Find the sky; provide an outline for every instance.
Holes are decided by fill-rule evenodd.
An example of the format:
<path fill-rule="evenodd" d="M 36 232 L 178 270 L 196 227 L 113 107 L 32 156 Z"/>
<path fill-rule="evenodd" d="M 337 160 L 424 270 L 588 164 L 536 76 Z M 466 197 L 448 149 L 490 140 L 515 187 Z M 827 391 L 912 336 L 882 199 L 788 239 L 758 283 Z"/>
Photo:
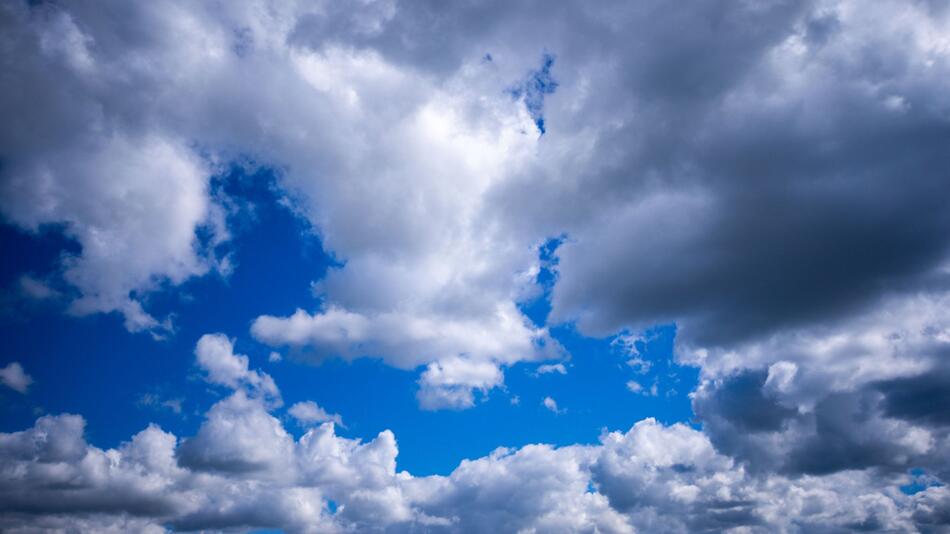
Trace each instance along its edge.
<path fill-rule="evenodd" d="M 14 532 L 915 532 L 950 531 L 950 174 L 950 6 L 940 1 L 700 1 L 671 8 L 667 2 L 418 1 L 10 2 L 0 5 L 0 407 L 0 530 Z"/>

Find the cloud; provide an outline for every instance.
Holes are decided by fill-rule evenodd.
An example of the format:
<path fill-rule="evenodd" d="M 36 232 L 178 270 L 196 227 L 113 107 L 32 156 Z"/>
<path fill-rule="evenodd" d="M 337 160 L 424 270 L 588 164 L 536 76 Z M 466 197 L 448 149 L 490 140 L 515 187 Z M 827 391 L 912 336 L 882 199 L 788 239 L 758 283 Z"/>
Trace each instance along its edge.
<path fill-rule="evenodd" d="M 557 373 L 562 375 L 566 375 L 567 371 L 564 365 L 560 363 L 554 364 L 546 364 L 540 365 L 537 369 L 537 374 L 548 374 Z"/>
<path fill-rule="evenodd" d="M 316 403 L 312 401 L 304 401 L 293 404 L 288 410 L 288 413 L 302 425 L 309 426 L 318 423 L 331 422 L 344 427 L 341 415 L 336 414 L 330 414 Z"/>
<path fill-rule="evenodd" d="M 559 409 L 556 401 L 550 396 L 546 396 L 541 400 L 541 405 L 550 411 L 556 414 L 562 413 L 564 410 Z"/>
<path fill-rule="evenodd" d="M 432 410 L 444 408 L 461 409 L 471 407 L 474 403 L 474 391 L 478 390 L 485 394 L 490 389 L 503 384 L 503 375 L 500 369 L 493 363 L 465 358 L 457 357 L 430 363 L 419 379 L 420 388 L 416 395 L 422 409 Z"/>
<path fill-rule="evenodd" d="M 32 377 L 25 372 L 22 366 L 19 362 L 12 362 L 0 369 L 0 381 L 4 385 L 22 394 L 26 394 L 33 381 Z"/>
<path fill-rule="evenodd" d="M 592 165 L 604 151 L 591 149 L 588 168 L 578 168 L 586 195 L 605 195 L 592 204 L 600 213 L 565 231 L 572 237 L 559 248 L 559 278 L 553 292 L 553 317 L 577 321 L 583 332 L 602 334 L 676 320 L 680 339 L 707 346 L 725 346 L 795 326 L 833 320 L 873 306 L 888 292 L 925 287 L 947 257 L 946 218 L 931 192 L 946 189 L 947 181 L 933 162 L 944 156 L 941 136 L 947 121 L 916 107 L 897 115 L 884 104 L 890 94 L 902 94 L 942 109 L 948 102 L 935 93 L 934 76 L 947 65 L 945 52 L 928 36 L 947 27 L 946 13 L 931 12 L 922 4 L 906 9 L 901 4 L 881 3 L 872 10 L 855 9 L 850 2 L 835 2 L 811 12 L 778 3 L 757 12 L 729 11 L 727 26 L 752 16 L 767 30 L 753 33 L 738 27 L 709 39 L 684 40 L 668 35 L 688 58 L 701 57 L 726 69 L 713 73 L 693 64 L 681 64 L 674 77 L 648 71 L 651 67 L 668 64 L 662 53 L 646 63 L 635 53 L 614 69 L 616 87 L 625 87 L 636 95 L 600 93 L 596 101 L 564 119 L 570 127 L 604 108 L 630 110 L 599 130 L 594 144 L 627 148 L 606 165 Z M 672 18 L 660 17 L 650 36 L 679 31 Z M 890 51 L 880 63 L 873 64 L 857 51 L 872 48 Z M 821 14 L 834 22 L 818 41 L 814 35 L 815 20 Z M 676 23 L 691 25 L 703 8 L 676 17 Z M 571 181 L 548 181 L 556 194 Z M 914 175 L 911 183 L 897 185 L 896 175 Z M 908 36 L 907 41 L 891 39 L 890 30 Z M 713 47 L 695 56 L 692 45 Z M 547 108 L 546 115 L 552 121 L 560 111 Z M 655 119 L 665 127 L 643 129 Z"/>
<path fill-rule="evenodd" d="M 483 50 L 436 79 L 418 67 L 345 41 L 390 37 L 386 27 L 402 14 L 393 6 L 369 15 L 291 5 L 270 11 L 251 1 L 213 10 L 198 6 L 130 7 L 118 2 L 96 8 L 14 5 L 4 7 L 4 61 L 16 82 L 3 96 L 7 120 L 0 139 L 4 157 L 0 210 L 8 220 L 29 231 L 56 224 L 82 248 L 60 264 L 61 275 L 78 294 L 69 307 L 76 314 L 120 312 L 128 329 L 166 335 L 174 326 L 149 314 L 147 296 L 228 266 L 221 247 L 230 238 L 224 209 L 210 187 L 210 177 L 234 160 L 252 160 L 279 170 L 278 185 L 340 263 L 319 283 L 325 306 L 307 311 L 272 310 L 254 322 L 254 335 L 267 343 L 297 347 L 315 357 L 379 357 L 405 369 L 460 356 L 502 364 L 557 357 L 560 349 L 544 328 L 533 325 L 516 306 L 534 284 L 538 245 L 545 236 L 519 236 L 500 225 L 484 202 L 491 189 L 536 157 L 540 94 L 532 89 L 519 99 L 506 90 L 533 72 L 551 73 L 540 49 L 503 67 L 482 62 Z M 308 42 L 309 26 L 331 29 L 342 41 Z M 105 21 L 114 16 L 142 31 L 118 32 Z M 548 99 L 555 84 L 546 82 Z"/>
<path fill-rule="evenodd" d="M 83 524 L 95 529 L 152 528 L 167 525 L 180 530 L 274 528 L 292 532 L 324 532 L 387 529 L 392 531 L 475 532 L 510 528 L 552 532 L 689 531 L 746 527 L 755 530 L 854 529 L 861 525 L 876 530 L 910 530 L 939 525 L 948 511 L 945 486 L 932 486 L 910 496 L 895 490 L 902 478 L 877 478 L 872 471 L 853 471 L 833 475 L 786 478 L 778 475 L 755 476 L 715 450 L 703 433 L 681 424 L 666 426 L 647 418 L 625 432 L 609 432 L 596 445 L 555 448 L 547 445 L 528 445 L 519 449 L 499 449 L 485 457 L 464 461 L 447 476 L 418 477 L 395 470 L 396 442 L 388 430 L 366 443 L 337 436 L 329 423 L 311 429 L 298 440 L 291 439 L 257 401 L 237 393 L 213 406 L 197 437 L 182 441 L 152 425 L 115 449 L 103 450 L 86 443 L 82 436 L 84 421 L 78 415 L 46 416 L 25 432 L 0 435 L 0 456 L 10 468 L 0 473 L 0 525 L 49 531 L 67 524 Z M 226 424 L 228 435 L 209 430 Z"/>
<path fill-rule="evenodd" d="M 253 393 L 273 397 L 279 404 L 280 398 L 280 393 L 273 380 L 268 374 L 248 369 L 249 361 L 247 356 L 234 353 L 232 341 L 222 334 L 205 334 L 198 341 L 195 349 L 196 363 L 206 372 L 205 380 L 211 383 L 222 385 L 235 390 L 244 388 Z"/>
<path fill-rule="evenodd" d="M 51 287 L 45 282 L 27 274 L 21 276 L 18 280 L 18 284 L 20 293 L 34 300 L 45 300 L 54 299 L 60 297 L 60 293 Z"/>
<path fill-rule="evenodd" d="M 871 467 L 898 472 L 920 464 L 942 471 L 947 464 L 939 458 L 948 446 L 948 426 L 942 414 L 945 399 L 940 394 L 947 377 L 946 355 L 950 353 L 946 292 L 894 297 L 863 314 L 834 323 L 782 332 L 765 340 L 746 343 L 729 350 L 684 350 L 680 358 L 702 362 L 701 384 L 693 396 L 693 409 L 720 450 L 748 462 L 757 470 L 824 473 Z"/>
<path fill-rule="evenodd" d="M 230 395 L 211 406 L 195 436 L 179 438 L 152 424 L 114 449 L 100 449 L 85 441 L 83 417 L 69 414 L 41 417 L 28 430 L 0 434 L 0 524 L 5 530 L 57 531 L 69 525 L 100 531 L 228 530 L 279 529 L 289 532 L 393 531 L 480 532 L 496 530 L 629 533 L 640 531 L 682 532 L 744 528 L 754 531 L 874 530 L 907 531 L 943 528 L 950 507 L 942 472 L 926 476 L 927 484 L 911 495 L 897 489 L 921 478 L 864 467 L 832 473 L 784 474 L 746 469 L 746 464 L 718 451 L 706 433 L 683 424 L 664 425 L 653 419 L 642 419 L 625 432 L 603 432 L 597 444 L 560 447 L 537 444 L 514 449 L 500 448 L 481 458 L 463 461 L 448 475 L 417 476 L 396 470 L 397 445 L 394 434 L 386 429 L 368 442 L 338 436 L 333 421 L 313 425 L 296 440 L 272 413 L 276 406 L 238 386 Z M 289 413 L 313 424 L 330 417 L 313 402 L 292 405 Z M 767 378 L 763 372 L 734 382 L 733 389 L 752 390 Z M 246 368 L 230 375 L 239 386 Z M 556 403 L 548 396 L 543 405 L 557 411 Z"/>
<path fill-rule="evenodd" d="M 157 410 L 160 409 L 166 409 L 176 414 L 181 415 L 183 405 L 185 398 L 173 398 L 163 399 L 162 396 L 156 393 L 146 393 L 141 396 L 137 402 L 138 406 L 149 407 Z"/>
<path fill-rule="evenodd" d="M 178 451 L 178 461 L 182 466 L 201 471 L 224 472 L 246 472 L 255 471 L 279 473 L 291 451 L 292 438 L 258 400 L 250 398 L 242 391 L 238 391 L 212 407 L 196 436 L 184 441 Z"/>
<path fill-rule="evenodd" d="M 658 385 L 655 381 L 649 388 L 646 388 L 640 383 L 634 380 L 627 380 L 626 385 L 627 389 L 633 393 L 645 395 L 650 396 L 658 396 Z"/>

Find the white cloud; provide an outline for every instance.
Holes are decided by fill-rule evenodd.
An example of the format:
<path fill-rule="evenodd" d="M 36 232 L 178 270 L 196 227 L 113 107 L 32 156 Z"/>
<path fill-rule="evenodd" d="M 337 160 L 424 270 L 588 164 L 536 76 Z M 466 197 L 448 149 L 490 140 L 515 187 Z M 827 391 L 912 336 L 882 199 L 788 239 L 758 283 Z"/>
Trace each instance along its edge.
<path fill-rule="evenodd" d="M 367 355 L 379 355 L 388 363 L 397 367 L 410 369 L 422 364 L 428 364 L 421 378 L 420 404 L 426 409 L 465 408 L 473 405 L 473 389 L 486 390 L 501 384 L 504 378 L 498 366 L 522 361 L 561 356 L 560 346 L 544 329 L 534 328 L 509 302 L 487 316 L 475 316 L 458 321 L 448 318 L 420 317 L 399 313 L 385 313 L 370 317 L 336 308 L 312 315 L 300 310 L 288 318 L 261 316 L 252 325 L 253 336 L 266 343 L 303 347 L 316 358 L 339 357 L 350 359 Z"/>
<path fill-rule="evenodd" d="M 250 398 L 243 391 L 239 390 L 213 406 L 196 436 L 183 442 L 178 452 L 180 464 L 189 468 L 200 471 L 223 472 L 246 472 L 257 471 L 266 473 L 270 476 L 285 476 L 282 470 L 290 468 L 287 463 L 292 454 L 293 440 L 276 419 L 268 413 L 266 407 L 257 399 Z"/>
<path fill-rule="evenodd" d="M 774 473 L 757 473 L 717 451 L 705 433 L 682 424 L 664 425 L 650 418 L 638 422 L 626 432 L 605 432 L 597 445 L 558 447 L 540 444 L 513 449 L 500 448 L 484 457 L 463 461 L 448 475 L 417 476 L 396 470 L 397 439 L 388 429 L 367 442 L 337 436 L 334 422 L 320 423 L 295 440 L 271 412 L 275 406 L 239 387 L 209 409 L 196 435 L 182 440 L 152 424 L 115 449 L 102 450 L 85 442 L 83 417 L 75 415 L 44 416 L 23 432 L 0 433 L 0 489 L 0 527 L 5 530 L 56 531 L 69 524 L 97 531 L 163 532 L 163 525 L 177 530 L 280 529 L 289 532 L 412 531 L 451 532 L 517 531 L 630 533 L 640 531 L 678 532 L 738 529 L 796 531 L 872 525 L 881 530 L 909 531 L 935 524 L 950 508 L 945 486 L 935 485 L 910 497 L 897 489 L 911 477 L 866 468 L 822 476 L 785 476 Z M 332 418 L 314 403 L 297 403 L 289 411 L 309 423 Z M 214 375 L 240 385 L 246 370 L 241 365 L 229 367 L 240 371 Z M 557 412 L 555 400 L 546 396 L 544 406 Z"/>
<path fill-rule="evenodd" d="M 537 374 L 546 374 L 557 373 L 562 375 L 566 375 L 567 371 L 565 367 L 562 363 L 558 363 L 554 364 L 546 364 L 540 365 L 537 369 Z"/>
<path fill-rule="evenodd" d="M 493 212 L 490 194 L 537 158 L 539 131 L 524 104 L 505 91 L 541 59 L 541 48 L 502 67 L 482 60 L 483 50 L 439 76 L 370 47 L 354 46 L 347 41 L 381 35 L 400 11 L 393 5 L 371 16 L 293 3 L 275 8 L 250 0 L 213 8 L 183 4 L 132 8 L 118 1 L 89 9 L 78 6 L 6 6 L 5 57 L 16 86 L 4 92 L 5 126 L 0 136 L 5 155 L 0 211 L 15 224 L 33 231 L 46 224 L 59 224 L 83 249 L 62 263 L 62 275 L 80 294 L 69 306 L 77 314 L 120 312 L 129 330 L 165 335 L 175 326 L 148 313 L 147 295 L 215 270 L 226 272 L 229 264 L 216 247 L 230 238 L 223 210 L 210 191 L 209 178 L 239 156 L 279 169 L 279 186 L 341 264 L 319 283 L 325 306 L 307 311 L 269 310 L 254 323 L 253 334 L 266 343 L 302 348 L 304 357 L 380 357 L 399 368 L 412 368 L 456 356 L 502 365 L 560 357 L 560 349 L 544 328 L 535 327 L 518 309 L 517 301 L 533 292 L 538 246 L 546 234 L 511 232 Z M 325 24 L 346 34 L 331 43 L 309 43 L 308 24 Z M 132 31 L 120 32 L 104 21 L 121 17 Z"/>
<path fill-rule="evenodd" d="M 503 384 L 503 374 L 495 363 L 460 357 L 451 357 L 431 363 L 426 368 L 419 380 L 420 388 L 416 395 L 421 408 L 431 410 L 446 408 L 455 409 L 462 409 L 470 407 L 474 404 L 474 391 L 478 390 L 484 394 L 490 389 Z"/>
<path fill-rule="evenodd" d="M 550 411 L 556 414 L 562 413 L 562 410 L 559 409 L 556 400 L 549 396 L 545 396 L 541 401 L 541 405 Z"/>
<path fill-rule="evenodd" d="M 235 390 L 245 386 L 250 392 L 272 397 L 279 402 L 280 394 L 272 378 L 266 373 L 250 370 L 248 356 L 234 353 L 232 341 L 222 334 L 205 334 L 198 341 L 195 350 L 197 363 L 206 373 L 205 379 L 211 383 L 222 385 Z"/>
<path fill-rule="evenodd" d="M 26 394 L 33 381 L 32 377 L 25 372 L 22 366 L 19 362 L 12 362 L 0 369 L 0 381 L 4 385 L 22 394 Z"/>
<path fill-rule="evenodd" d="M 853 471 L 820 477 L 756 476 L 717 452 L 703 433 L 681 424 L 666 426 L 646 418 L 626 432 L 606 432 L 598 445 L 555 448 L 544 444 L 498 450 L 482 458 L 463 461 L 450 475 L 418 477 L 395 470 L 396 441 L 388 430 L 366 443 L 337 436 L 332 424 L 320 425 L 294 441 L 260 402 L 239 392 L 213 406 L 196 437 L 182 441 L 153 425 L 115 449 L 101 450 L 83 440 L 83 418 L 71 415 L 41 417 L 33 428 L 20 433 L 0 434 L 0 457 L 9 468 L 0 473 L 0 494 L 7 506 L 0 513 L 0 526 L 39 530 L 60 528 L 62 524 L 84 524 L 94 529 L 152 528 L 165 524 L 181 530 L 220 529 L 282 529 L 289 532 L 326 532 L 387 529 L 394 531 L 475 532 L 506 530 L 557 532 L 686 531 L 739 528 L 791 531 L 873 524 L 884 530 L 910 530 L 945 512 L 950 502 L 943 487 L 934 487 L 909 497 L 896 489 L 907 477 L 876 477 L 872 471 Z"/>
<path fill-rule="evenodd" d="M 318 423 L 331 422 L 344 427 L 341 415 L 335 414 L 331 414 L 312 401 L 304 401 L 293 404 L 288 410 L 288 413 L 302 425 L 307 426 Z"/>

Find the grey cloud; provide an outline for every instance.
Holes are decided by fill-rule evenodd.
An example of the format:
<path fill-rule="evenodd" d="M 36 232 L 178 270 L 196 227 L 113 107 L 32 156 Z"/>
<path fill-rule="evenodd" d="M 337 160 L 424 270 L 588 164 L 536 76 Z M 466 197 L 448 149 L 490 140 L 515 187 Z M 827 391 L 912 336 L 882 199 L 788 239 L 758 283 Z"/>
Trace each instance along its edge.
<path fill-rule="evenodd" d="M 741 344 L 730 350 L 697 350 L 680 356 L 702 364 L 703 379 L 692 396 L 694 412 L 717 448 L 757 472 L 772 472 L 824 474 L 856 469 L 872 469 L 891 473 L 917 467 L 944 474 L 947 468 L 948 430 L 943 411 L 948 342 L 946 294 L 925 293 L 888 299 L 881 306 L 849 319 L 812 328 L 794 329 L 764 341 Z"/>
<path fill-rule="evenodd" d="M 652 176 L 663 185 L 643 192 L 647 200 L 621 206 L 611 225 L 589 232 L 580 227 L 561 251 L 560 279 L 553 295 L 556 316 L 580 319 L 580 325 L 596 333 L 615 331 L 626 325 L 645 325 L 660 318 L 680 321 L 683 336 L 700 345 L 726 345 L 786 328 L 846 316 L 878 302 L 885 292 L 914 288 L 946 258 L 949 219 L 941 203 L 950 191 L 944 172 L 948 126 L 933 71 L 907 57 L 915 51 L 877 36 L 836 35 L 820 50 L 807 49 L 802 64 L 804 79 L 790 86 L 780 49 L 756 60 L 756 70 L 727 81 L 731 85 L 713 98 L 689 100 L 702 108 L 672 121 L 674 129 L 658 148 L 638 155 L 633 147 L 619 166 L 631 184 Z M 862 65 L 863 57 L 851 58 L 854 38 L 867 39 L 858 46 L 886 50 L 882 65 Z M 640 128 L 629 136 L 634 147 L 664 133 Z M 909 104 L 906 110 L 888 108 L 887 96 L 900 94 Z M 671 164 L 657 169 L 651 161 L 666 150 Z M 879 88 L 868 93 L 865 83 Z M 944 68 L 942 58 L 933 68 Z"/>
<path fill-rule="evenodd" d="M 876 385 L 877 390 L 884 394 L 883 405 L 884 413 L 888 416 L 935 425 L 945 426 L 950 425 L 950 373 L 945 369 L 936 369 L 921 375 L 884 381 Z"/>
<path fill-rule="evenodd" d="M 707 398 L 697 407 L 696 415 L 701 418 L 707 415 L 726 418 L 742 432 L 759 432 L 780 430 L 786 420 L 794 418 L 798 411 L 781 404 L 774 399 L 769 397 L 763 387 L 767 378 L 767 373 L 750 371 L 728 378 Z"/>
<path fill-rule="evenodd" d="M 894 400 L 880 393 L 879 385 L 869 385 L 854 391 L 827 394 L 802 412 L 781 404 L 764 388 L 763 373 L 747 373 L 711 386 L 707 384 L 694 399 L 694 408 L 717 449 L 748 465 L 755 472 L 783 472 L 793 476 L 802 474 L 825 475 L 841 471 L 871 469 L 896 473 L 921 464 L 943 470 L 945 462 L 937 458 L 947 445 L 947 432 L 934 427 L 932 419 L 894 418 Z"/>

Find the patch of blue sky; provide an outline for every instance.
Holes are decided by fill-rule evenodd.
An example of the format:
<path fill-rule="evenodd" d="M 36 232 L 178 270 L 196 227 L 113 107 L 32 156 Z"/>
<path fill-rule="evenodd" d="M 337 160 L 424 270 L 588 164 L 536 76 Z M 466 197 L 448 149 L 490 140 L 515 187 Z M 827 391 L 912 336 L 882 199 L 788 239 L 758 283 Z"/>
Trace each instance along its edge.
<path fill-rule="evenodd" d="M 931 487 L 939 487 L 943 485 L 937 478 L 929 474 L 923 468 L 913 468 L 907 471 L 911 481 L 907 484 L 900 486 L 901 492 L 907 495 L 914 495 Z"/>
<path fill-rule="evenodd" d="M 527 110 L 534 121 L 541 135 L 546 134 L 546 129 L 543 111 L 545 96 L 555 92 L 559 84 L 554 78 L 551 72 L 555 61 L 555 56 L 549 53 L 543 54 L 540 68 L 529 73 L 527 78 L 508 90 L 513 98 L 523 100 Z"/>

